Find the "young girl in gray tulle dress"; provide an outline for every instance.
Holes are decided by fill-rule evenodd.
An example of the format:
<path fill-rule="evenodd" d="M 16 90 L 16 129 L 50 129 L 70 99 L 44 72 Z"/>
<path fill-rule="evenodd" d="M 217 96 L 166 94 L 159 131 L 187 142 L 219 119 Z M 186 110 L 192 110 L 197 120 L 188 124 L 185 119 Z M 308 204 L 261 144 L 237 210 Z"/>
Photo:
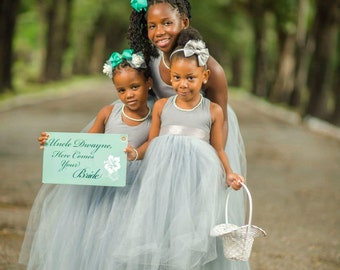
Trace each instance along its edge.
<path fill-rule="evenodd" d="M 130 161 L 127 166 L 127 183 L 125 187 L 80 186 L 43 184 L 33 204 L 20 256 L 19 262 L 27 265 L 27 269 L 38 270 L 86 270 L 103 269 L 100 265 L 105 264 L 105 241 L 112 241 L 121 234 L 119 223 L 129 214 L 122 211 L 127 199 L 134 200 L 134 196 L 127 197 L 136 174 L 140 166 L 141 161 Z M 120 101 L 102 108 L 99 112 L 89 132 L 94 133 L 105 133 L 128 134 L 128 140 L 131 147 L 136 148 L 141 147 L 147 140 L 151 123 L 151 111 L 147 104 L 148 93 L 152 85 L 149 69 L 142 53 L 135 53 L 132 49 L 127 49 L 121 54 L 115 51 L 104 66 L 104 72 L 112 79 Z M 38 142 L 43 146 L 48 138 L 48 133 L 42 132 Z M 129 152 L 128 159 L 133 160 Z M 136 185 L 133 192 L 137 192 Z"/>

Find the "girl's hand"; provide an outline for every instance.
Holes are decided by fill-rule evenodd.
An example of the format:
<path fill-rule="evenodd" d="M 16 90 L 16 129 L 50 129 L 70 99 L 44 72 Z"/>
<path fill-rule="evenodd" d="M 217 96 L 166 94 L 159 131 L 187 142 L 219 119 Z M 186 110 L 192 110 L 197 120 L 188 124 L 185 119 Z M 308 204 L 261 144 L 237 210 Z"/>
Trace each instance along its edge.
<path fill-rule="evenodd" d="M 245 183 L 245 181 L 243 177 L 241 175 L 233 173 L 229 173 L 226 178 L 226 182 L 228 186 L 231 186 L 234 190 L 238 190 L 242 187 L 241 183 Z"/>
<path fill-rule="evenodd" d="M 138 156 L 138 151 L 129 144 L 128 143 L 127 149 L 126 147 L 124 151 L 127 155 L 127 159 L 130 161 L 134 161 L 137 160 Z"/>
<path fill-rule="evenodd" d="M 40 149 L 43 149 L 44 147 L 45 142 L 46 142 L 49 137 L 49 134 L 45 132 L 41 132 L 40 137 L 38 137 L 38 141 L 40 145 Z"/>

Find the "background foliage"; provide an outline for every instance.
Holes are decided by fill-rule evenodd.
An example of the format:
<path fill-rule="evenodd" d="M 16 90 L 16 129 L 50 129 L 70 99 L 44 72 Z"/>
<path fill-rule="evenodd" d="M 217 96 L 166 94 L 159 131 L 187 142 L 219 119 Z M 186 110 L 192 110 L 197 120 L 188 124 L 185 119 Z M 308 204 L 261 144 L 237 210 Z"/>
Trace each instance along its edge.
<path fill-rule="evenodd" d="M 340 20 L 340 0 L 212 0 L 208 1 L 191 1 L 193 17 L 190 24 L 200 31 L 209 47 L 211 54 L 218 59 L 225 69 L 230 86 L 239 88 L 278 104 L 288 106 L 304 115 L 312 115 L 340 125 L 340 34 L 339 30 Z M 20 0 L 3 0 L 1 5 L 0 50 L 0 95 L 19 92 L 31 85 L 38 85 L 79 75 L 89 75 L 101 73 L 103 63 L 113 51 L 120 51 L 127 46 L 125 36 L 128 26 L 131 8 L 128 0 Z M 8 30 L 10 25 L 14 26 L 12 36 Z M 12 49 L 5 53 L 8 47 Z"/>

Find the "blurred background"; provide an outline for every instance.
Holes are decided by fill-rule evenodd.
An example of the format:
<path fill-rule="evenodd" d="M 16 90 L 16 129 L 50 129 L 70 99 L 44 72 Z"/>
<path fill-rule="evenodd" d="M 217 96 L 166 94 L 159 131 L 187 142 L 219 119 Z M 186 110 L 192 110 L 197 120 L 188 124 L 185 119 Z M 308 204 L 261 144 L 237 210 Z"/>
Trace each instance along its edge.
<path fill-rule="evenodd" d="M 340 192 L 340 28 L 340 0 L 192 0 L 192 26 L 200 31 L 209 47 L 210 53 L 224 66 L 231 91 L 229 101 L 238 117 L 247 152 L 247 182 L 252 192 L 254 204 L 254 224 L 266 230 L 269 237 L 256 241 L 250 262 L 253 270 L 336 270 L 340 269 Z M 113 51 L 120 51 L 128 46 L 126 37 L 131 9 L 129 0 L 0 0 L 0 270 L 22 270 L 26 268 L 17 262 L 32 203 L 41 185 L 42 153 L 37 144 L 37 137 L 42 130 L 79 132 L 96 114 L 100 108 L 115 98 L 112 82 L 102 74 L 102 65 Z M 300 120 L 316 120 L 318 126 L 316 133 L 310 131 Z M 337 139 L 318 134 L 336 135 Z"/>
<path fill-rule="evenodd" d="M 288 107 L 303 117 L 309 115 L 340 126 L 340 0 L 211 0 L 209 1 L 192 1 L 192 17 L 191 24 L 201 32 L 210 49 L 211 54 L 218 59 L 225 69 L 230 87 L 247 92 L 281 106 Z M 29 91 L 43 91 L 44 85 L 80 77 L 102 73 L 102 65 L 113 51 L 121 50 L 127 46 L 125 35 L 127 30 L 131 10 L 130 1 L 114 0 L 2 0 L 0 6 L 0 100 Z"/>

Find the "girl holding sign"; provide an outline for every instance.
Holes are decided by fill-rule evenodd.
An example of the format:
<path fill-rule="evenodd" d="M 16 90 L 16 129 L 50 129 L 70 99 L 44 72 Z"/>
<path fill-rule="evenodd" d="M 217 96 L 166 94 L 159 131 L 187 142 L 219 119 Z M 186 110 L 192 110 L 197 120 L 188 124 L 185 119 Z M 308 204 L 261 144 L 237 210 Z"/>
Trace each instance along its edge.
<path fill-rule="evenodd" d="M 102 258 L 104 241 L 112 241 L 121 234 L 119 225 L 120 219 L 127 215 L 123 211 L 123 207 L 126 203 L 128 193 L 140 165 L 140 161 L 128 162 L 126 178 L 127 185 L 124 187 L 81 186 L 71 185 L 57 185 L 43 184 L 32 208 L 19 260 L 20 263 L 27 264 L 27 269 L 44 270 L 105 269 L 101 266 L 106 262 L 98 259 Z M 151 122 L 151 110 L 147 105 L 148 93 L 152 86 L 152 81 L 147 64 L 142 53 L 127 49 L 122 54 L 114 52 L 104 66 L 103 72 L 111 78 L 117 91 L 120 101 L 102 108 L 99 112 L 89 132 L 96 133 L 128 134 L 129 146 L 142 152 L 143 144 L 147 141 Z M 43 131 L 38 139 L 41 146 L 43 146 L 50 136 Z M 132 160 L 131 153 L 127 153 L 128 160 Z M 131 150 L 135 160 L 136 150 Z M 128 198 L 133 200 L 134 195 Z"/>

